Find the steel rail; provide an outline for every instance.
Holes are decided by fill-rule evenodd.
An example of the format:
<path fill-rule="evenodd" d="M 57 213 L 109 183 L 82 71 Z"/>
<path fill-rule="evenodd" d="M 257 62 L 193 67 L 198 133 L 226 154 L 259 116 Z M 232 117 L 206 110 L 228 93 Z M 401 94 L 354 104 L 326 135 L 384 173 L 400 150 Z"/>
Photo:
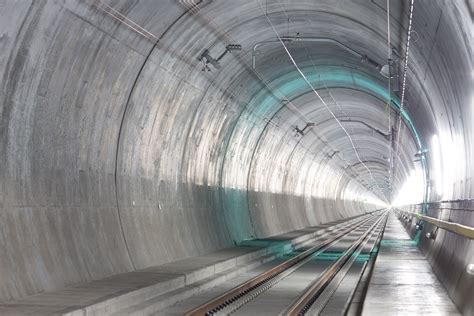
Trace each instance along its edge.
<path fill-rule="evenodd" d="M 233 304 L 226 306 L 220 310 L 214 315 L 229 315 L 245 305 L 258 296 L 263 293 L 269 290 L 274 286 L 287 277 L 306 264 L 310 261 L 315 257 L 324 252 L 339 242 L 339 240 L 334 240 L 329 244 L 320 249 L 314 253 L 273 277 L 269 279 L 269 280 L 243 296 L 237 301 Z"/>
<path fill-rule="evenodd" d="M 332 43 L 344 49 L 357 57 L 362 58 L 366 57 L 366 56 L 358 52 L 347 45 L 339 41 L 332 38 L 322 37 L 300 37 L 284 36 L 279 37 L 285 42 L 317 42 Z M 267 40 L 255 43 L 252 50 L 252 68 L 255 69 L 256 67 L 256 63 L 257 49 L 261 46 L 267 44 L 276 43 L 280 43 L 280 41 L 277 37 L 277 39 Z M 367 59 L 372 66 L 373 64 L 375 68 L 380 67 L 376 62 L 371 59 Z"/>
<path fill-rule="evenodd" d="M 365 300 L 366 295 L 368 287 L 368 283 L 367 280 L 363 281 L 364 275 L 368 272 L 367 276 L 370 281 L 373 270 L 376 258 L 377 258 L 384 232 L 384 228 L 387 224 L 388 216 L 386 216 L 384 221 L 382 225 L 383 229 L 380 230 L 376 239 L 370 250 L 370 256 L 368 260 L 364 264 L 360 272 L 357 284 L 355 288 L 351 291 L 350 297 L 347 301 L 344 307 L 342 315 L 346 316 L 353 311 L 353 314 L 360 315 L 361 311 L 359 306 L 353 308 L 352 303 L 357 293 L 360 289 L 362 293 L 362 301 Z M 378 251 L 374 251 L 375 248 Z M 353 310 L 355 308 L 358 310 Z"/>
<path fill-rule="evenodd" d="M 383 230 L 384 220 L 382 219 L 376 226 L 372 228 L 370 233 L 356 249 L 349 259 L 340 270 L 334 277 L 331 282 L 321 293 L 321 294 L 309 308 L 306 314 L 313 315 L 319 315 L 324 309 L 339 287 L 341 283 L 346 277 L 349 271 L 353 266 L 357 259 L 364 249 L 369 243 L 374 236 L 377 236 L 369 252 L 370 253 L 375 245 L 378 238 Z M 344 306 L 344 310 L 347 308 Z M 377 235 L 377 230 L 379 231 Z"/>
<path fill-rule="evenodd" d="M 348 248 L 343 255 L 324 271 L 318 279 L 311 285 L 309 287 L 304 294 L 299 297 L 290 307 L 285 310 L 284 314 L 286 315 L 295 316 L 304 315 L 329 283 L 342 268 L 347 261 L 348 261 L 359 246 L 372 231 L 385 217 L 387 213 L 383 213 L 377 220 L 367 231 Z"/>
<path fill-rule="evenodd" d="M 329 245 L 335 241 L 341 238 L 348 233 L 361 226 L 380 215 L 378 213 L 364 218 L 354 223 L 354 224 L 333 236 L 323 241 L 303 252 L 252 278 L 208 302 L 201 305 L 191 310 L 185 314 L 186 316 L 209 315 L 214 315 L 224 308 L 236 302 L 251 292 L 262 286 L 281 273 L 297 264 L 305 259 L 310 257 L 323 248 Z"/>
<path fill-rule="evenodd" d="M 251 291 L 243 296 L 237 301 L 233 304 L 226 306 L 220 310 L 214 315 L 229 315 L 245 305 L 262 293 L 269 290 L 285 278 L 290 275 L 294 272 L 299 269 L 313 259 L 313 258 L 326 251 L 331 247 L 338 243 L 340 239 L 337 239 L 320 249 L 316 252 L 304 259 L 300 261 L 296 264 L 290 267 L 281 273 L 270 279 L 262 285 Z M 367 222 L 363 224 L 365 226 Z M 372 219 L 368 220 L 371 221 Z"/>
<path fill-rule="evenodd" d="M 412 212 L 409 212 L 400 210 L 399 212 L 404 213 L 410 216 L 413 216 L 419 219 L 434 225 L 445 230 L 449 231 L 462 236 L 470 239 L 474 239 L 474 227 L 472 227 L 460 224 L 437 219 L 433 217 L 428 216 Z"/>

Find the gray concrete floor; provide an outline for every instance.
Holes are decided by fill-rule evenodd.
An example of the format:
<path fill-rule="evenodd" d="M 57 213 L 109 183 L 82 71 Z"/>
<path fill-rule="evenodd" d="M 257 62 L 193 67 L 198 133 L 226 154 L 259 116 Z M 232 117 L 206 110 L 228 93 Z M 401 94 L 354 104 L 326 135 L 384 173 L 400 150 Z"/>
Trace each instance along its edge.
<path fill-rule="evenodd" d="M 433 272 L 428 262 L 418 249 L 414 241 L 409 236 L 395 215 L 391 213 L 389 217 L 368 290 L 363 309 L 363 315 L 460 315 L 458 310 Z"/>
<path fill-rule="evenodd" d="M 45 315 L 71 313 L 78 311 L 93 315 L 98 315 L 118 313 L 129 306 L 178 289 L 185 289 L 191 285 L 196 293 L 200 291 L 199 287 L 206 283 L 213 282 L 217 283 L 224 278 L 232 279 L 232 282 L 225 282 L 224 288 L 231 286 L 233 281 L 240 282 L 268 268 L 268 264 L 258 268 L 262 262 L 270 261 L 276 253 L 290 250 L 293 243 L 299 243 L 322 233 L 330 231 L 339 225 L 346 225 L 342 220 L 274 236 L 269 238 L 249 241 L 240 246 L 213 252 L 206 255 L 191 258 L 151 267 L 137 271 L 119 274 L 90 282 L 73 285 L 55 291 L 45 292 L 0 304 L 0 315 Z M 246 265 L 258 267 L 247 273 Z M 194 298 L 190 298 L 189 302 L 193 302 Z"/>
<path fill-rule="evenodd" d="M 127 305 L 134 307 L 138 295 L 142 301 L 148 296 L 152 298 L 161 293 L 185 291 L 187 284 L 198 284 L 219 275 L 233 267 L 238 270 L 239 264 L 244 266 L 264 255 L 266 247 L 276 243 L 287 243 L 325 228 L 321 226 L 280 235 L 270 239 L 256 242 L 259 246 L 248 245 L 219 251 L 203 256 L 171 263 L 142 270 L 113 276 L 84 284 L 68 287 L 59 291 L 38 294 L 0 306 L 0 315 L 48 315 L 54 313 L 63 313 L 76 310 L 84 311 L 80 306 L 95 306 L 95 309 L 88 310 L 88 315 L 120 314 Z M 395 216 L 390 214 L 364 304 L 363 315 L 459 315 L 459 312 L 432 271 L 430 265 L 417 248 Z M 257 310 L 259 315 L 274 315 L 286 307 L 320 273 L 333 261 L 330 260 L 313 260 L 238 311 L 239 315 L 254 315 Z M 286 255 L 249 269 L 232 272 L 225 281 L 216 282 L 204 289 L 195 289 L 195 294 L 157 312 L 150 312 L 144 314 L 167 315 L 179 315 L 217 296 L 254 276 L 283 261 Z M 334 295 L 323 310 L 323 314 L 334 315 L 347 302 L 354 284 L 358 280 L 354 279 L 342 281 Z M 341 241 L 330 248 L 328 252 L 340 252 L 361 233 L 354 231 Z M 375 234 L 363 251 L 368 253 L 375 239 Z M 363 265 L 359 264 L 351 275 L 356 276 Z M 137 311 L 148 310 L 142 306 L 137 306 Z M 116 297 L 120 297 L 122 306 L 117 304 Z"/>
<path fill-rule="evenodd" d="M 160 294 L 212 276 L 222 270 L 229 269 L 237 265 L 238 261 L 244 261 L 264 255 L 264 247 L 252 247 L 237 247 L 214 252 L 204 256 L 196 257 L 158 266 L 152 267 L 139 271 L 129 272 L 82 284 L 71 286 L 57 291 L 42 293 L 16 300 L 0 305 L 0 315 L 49 315 L 53 313 L 62 314 L 89 307 L 88 313 L 95 313 L 99 315 L 105 313 L 112 313 L 120 309 L 117 298 L 120 297 L 121 303 L 125 305 L 132 305 L 139 296 L 141 300 Z"/>

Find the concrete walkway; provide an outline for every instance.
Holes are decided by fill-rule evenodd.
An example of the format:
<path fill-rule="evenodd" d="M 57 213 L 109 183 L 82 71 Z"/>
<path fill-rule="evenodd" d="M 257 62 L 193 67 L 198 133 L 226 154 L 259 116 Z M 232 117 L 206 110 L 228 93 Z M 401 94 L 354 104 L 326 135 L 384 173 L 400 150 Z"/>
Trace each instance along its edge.
<path fill-rule="evenodd" d="M 239 246 L 221 250 L 197 257 L 190 258 L 144 269 L 111 276 L 106 278 L 85 283 L 73 285 L 55 291 L 40 293 L 8 302 L 0 302 L 0 315 L 90 315 L 131 314 L 121 312 L 141 303 L 146 304 L 150 300 L 155 299 L 160 301 L 152 307 L 156 309 L 175 303 L 167 296 L 172 296 L 173 291 L 184 291 L 189 296 L 216 285 L 276 258 L 282 254 L 302 246 L 311 239 L 331 231 L 348 223 L 342 220 L 290 232 L 263 239 L 258 239 L 244 242 Z M 181 296 L 173 299 L 186 299 L 181 292 Z M 145 311 L 140 314 L 151 314 Z"/>
<path fill-rule="evenodd" d="M 458 310 L 433 272 L 428 262 L 418 249 L 414 241 L 409 236 L 395 214 L 391 213 L 389 217 L 368 289 L 363 309 L 363 315 L 460 315 Z"/>

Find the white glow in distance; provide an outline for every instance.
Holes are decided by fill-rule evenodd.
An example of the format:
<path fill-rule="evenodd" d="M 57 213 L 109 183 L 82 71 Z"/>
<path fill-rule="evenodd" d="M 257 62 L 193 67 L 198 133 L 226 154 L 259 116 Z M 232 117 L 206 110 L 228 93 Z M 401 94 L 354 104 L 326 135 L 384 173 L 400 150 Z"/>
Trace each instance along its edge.
<path fill-rule="evenodd" d="M 421 203 L 423 202 L 424 188 L 424 179 L 422 170 L 419 167 L 414 170 L 412 170 L 405 182 L 401 188 L 398 192 L 396 197 L 392 202 L 391 206 L 402 206 L 404 205 Z"/>
<path fill-rule="evenodd" d="M 471 128 L 471 132 L 474 139 L 474 92 L 471 97 Z M 473 73 L 474 75 L 474 70 Z M 474 79 L 473 81 L 474 84 Z M 474 78 L 474 76 L 472 77 Z"/>
<path fill-rule="evenodd" d="M 444 131 L 439 134 L 441 136 L 433 135 L 431 143 L 430 156 L 432 160 L 432 164 L 433 170 L 432 177 L 435 184 L 434 188 L 436 192 L 443 200 L 455 198 L 454 193 L 454 186 L 457 181 L 462 179 L 465 169 L 465 156 L 464 149 L 461 143 L 462 139 L 456 134 L 452 135 L 451 132 L 446 132 Z"/>
<path fill-rule="evenodd" d="M 441 158 L 440 145 L 439 139 L 437 135 L 433 135 L 433 136 L 431 140 L 431 145 L 430 156 L 432 160 L 433 168 L 433 178 L 435 182 L 435 191 L 440 195 L 444 194 L 443 193 L 443 178 Z"/>

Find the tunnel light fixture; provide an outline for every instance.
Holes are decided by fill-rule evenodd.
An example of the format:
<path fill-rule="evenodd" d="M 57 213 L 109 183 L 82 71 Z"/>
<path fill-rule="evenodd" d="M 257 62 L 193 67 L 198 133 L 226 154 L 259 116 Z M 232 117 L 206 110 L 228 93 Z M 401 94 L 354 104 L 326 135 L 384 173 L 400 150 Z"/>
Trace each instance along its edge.
<path fill-rule="evenodd" d="M 422 231 L 424 227 L 423 226 L 423 222 L 420 220 L 416 222 L 415 229 L 418 231 Z"/>
<path fill-rule="evenodd" d="M 380 69 L 379 73 L 386 78 L 389 78 L 390 76 L 390 66 L 388 64 L 384 64 L 386 65 L 383 65 Z"/>
<path fill-rule="evenodd" d="M 425 234 L 426 238 L 433 240 L 435 240 L 437 235 L 435 231 L 432 231 Z"/>
<path fill-rule="evenodd" d="M 474 275 L 474 264 L 472 263 L 470 264 L 468 264 L 466 268 L 466 272 L 471 275 Z"/>

